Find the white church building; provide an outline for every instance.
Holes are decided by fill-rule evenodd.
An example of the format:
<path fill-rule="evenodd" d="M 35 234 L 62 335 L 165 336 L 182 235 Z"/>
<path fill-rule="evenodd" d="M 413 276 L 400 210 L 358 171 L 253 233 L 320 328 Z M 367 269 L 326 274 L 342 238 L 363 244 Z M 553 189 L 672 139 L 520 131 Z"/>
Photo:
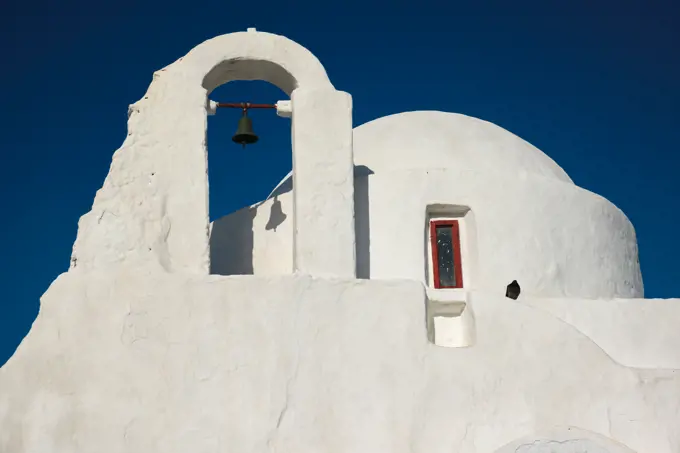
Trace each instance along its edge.
<path fill-rule="evenodd" d="M 508 131 L 482 120 L 453 113 L 421 111 L 391 115 L 353 128 L 351 95 L 335 89 L 320 62 L 305 48 L 285 37 L 251 30 L 211 38 L 156 74 L 144 98 L 129 107 L 128 138 L 114 154 L 109 173 L 89 212 L 80 219 L 69 270 L 56 279 L 42 298 L 39 315 L 13 357 L 0 370 L 0 453 L 18 453 L 680 453 L 680 299 L 644 299 L 635 230 L 625 215 L 609 201 L 580 187 L 547 155 Z M 206 138 L 207 118 L 218 106 L 209 96 L 213 89 L 232 80 L 264 80 L 276 85 L 291 97 L 276 104 L 277 114 L 291 123 L 293 170 L 266 200 L 209 223 Z"/>

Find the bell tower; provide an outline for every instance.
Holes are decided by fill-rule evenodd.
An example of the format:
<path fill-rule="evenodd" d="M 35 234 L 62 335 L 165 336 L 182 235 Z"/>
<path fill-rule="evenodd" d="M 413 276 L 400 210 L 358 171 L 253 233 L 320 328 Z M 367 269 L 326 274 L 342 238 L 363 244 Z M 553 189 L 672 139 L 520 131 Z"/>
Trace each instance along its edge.
<path fill-rule="evenodd" d="M 355 273 L 354 191 L 352 137 L 352 96 L 334 88 L 317 58 L 302 46 L 284 37 L 250 29 L 246 32 L 223 35 L 204 42 L 172 64 L 156 72 L 145 97 L 129 107 L 128 136 L 121 148 L 115 152 L 109 174 L 97 194 L 91 211 L 80 219 L 78 234 L 72 254 L 71 267 L 91 270 L 113 266 L 159 267 L 168 272 L 209 273 L 209 233 L 206 133 L 210 91 L 223 84 L 237 80 L 265 80 L 277 86 L 290 96 L 293 171 L 295 181 L 293 259 L 295 272 L 317 276 L 353 278 Z"/>

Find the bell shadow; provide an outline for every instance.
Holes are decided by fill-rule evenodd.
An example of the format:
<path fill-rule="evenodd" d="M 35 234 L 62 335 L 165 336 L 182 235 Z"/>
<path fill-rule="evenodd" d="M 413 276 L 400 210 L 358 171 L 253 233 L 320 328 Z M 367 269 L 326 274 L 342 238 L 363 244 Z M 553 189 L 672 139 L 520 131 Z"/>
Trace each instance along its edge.
<path fill-rule="evenodd" d="M 267 223 L 265 226 L 265 230 L 272 230 L 276 231 L 276 228 L 282 224 L 286 220 L 287 216 L 282 210 L 282 206 L 276 195 L 270 209 L 270 215 Z"/>
<path fill-rule="evenodd" d="M 253 248 L 254 244 L 253 229 L 254 219 L 257 214 L 256 207 L 250 207 L 213 221 L 210 236 L 210 242 L 211 274 L 222 275 L 250 275 L 254 274 L 253 263 Z M 370 279 L 370 224 L 369 179 L 374 173 L 371 169 L 365 166 L 354 166 L 355 237 L 356 273 L 358 279 Z M 266 230 L 276 230 L 289 217 L 283 212 L 281 203 L 277 197 L 294 189 L 291 176 L 274 191 L 271 197 L 275 199 L 271 205 L 269 218 L 265 226 Z"/>

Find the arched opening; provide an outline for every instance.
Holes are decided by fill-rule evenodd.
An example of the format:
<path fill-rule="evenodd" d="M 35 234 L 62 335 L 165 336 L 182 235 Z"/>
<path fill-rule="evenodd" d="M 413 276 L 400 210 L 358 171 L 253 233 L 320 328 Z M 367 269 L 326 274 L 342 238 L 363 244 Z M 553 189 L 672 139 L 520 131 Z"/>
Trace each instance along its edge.
<path fill-rule="evenodd" d="M 229 275 L 255 274 L 256 246 L 255 234 L 287 236 L 275 240 L 283 240 L 292 249 L 291 228 L 277 228 L 272 231 L 259 231 L 275 222 L 277 227 L 284 222 L 292 222 L 292 212 L 277 212 L 276 218 L 262 219 L 269 213 L 252 206 L 264 200 L 284 175 L 290 171 L 292 165 L 291 120 L 278 116 L 275 110 L 265 109 L 250 109 L 248 115 L 252 121 L 254 131 L 259 137 L 257 143 L 243 147 L 231 141 L 243 111 L 231 108 L 218 108 L 216 114 L 208 117 L 207 145 L 210 233 L 210 274 Z M 210 100 L 218 102 L 248 102 L 262 104 L 274 104 L 278 101 L 288 99 L 287 94 L 270 82 L 259 81 L 233 81 L 220 86 L 210 93 Z"/>
<path fill-rule="evenodd" d="M 277 87 L 289 96 L 298 85 L 298 81 L 292 74 L 281 65 L 272 61 L 253 58 L 235 58 L 225 60 L 217 64 L 205 75 L 202 85 L 208 92 L 211 96 L 214 90 L 223 85 L 229 82 L 236 81 L 266 81 Z"/>
<path fill-rule="evenodd" d="M 208 117 L 207 144 L 209 195 L 209 217 L 211 222 L 236 211 L 265 199 L 282 178 L 290 171 L 292 165 L 290 119 L 279 117 L 275 110 L 261 109 L 249 109 L 248 116 L 253 120 L 253 128 L 259 139 L 257 143 L 243 147 L 231 141 L 242 112 L 238 109 L 217 109 L 217 114 Z M 215 89 L 209 96 L 211 100 L 219 102 L 247 102 L 267 104 L 274 104 L 280 100 L 288 100 L 288 95 L 274 85 L 263 81 L 233 81 L 225 84 Z"/>

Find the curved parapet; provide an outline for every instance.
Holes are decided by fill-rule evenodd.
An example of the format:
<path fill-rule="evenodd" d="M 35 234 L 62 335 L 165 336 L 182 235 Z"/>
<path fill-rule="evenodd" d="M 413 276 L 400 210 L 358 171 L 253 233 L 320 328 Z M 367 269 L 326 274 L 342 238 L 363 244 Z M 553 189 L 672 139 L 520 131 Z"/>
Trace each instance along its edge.
<path fill-rule="evenodd" d="M 680 343 L 680 330 L 677 326 L 677 321 L 680 317 L 680 299 L 610 299 L 606 300 L 522 297 L 519 302 L 551 314 L 584 334 L 600 347 L 615 361 L 626 367 L 645 369 L 680 369 L 680 355 L 677 350 Z"/>
<path fill-rule="evenodd" d="M 220 85 L 236 80 L 262 80 L 272 83 L 289 95 L 297 88 L 302 87 L 309 89 L 318 88 L 333 88 L 324 68 L 318 59 L 308 49 L 285 37 L 269 33 L 250 31 L 222 35 L 204 42 L 193 49 L 182 59 L 165 69 L 176 70 L 191 79 L 191 83 L 199 82 L 209 93 Z"/>

